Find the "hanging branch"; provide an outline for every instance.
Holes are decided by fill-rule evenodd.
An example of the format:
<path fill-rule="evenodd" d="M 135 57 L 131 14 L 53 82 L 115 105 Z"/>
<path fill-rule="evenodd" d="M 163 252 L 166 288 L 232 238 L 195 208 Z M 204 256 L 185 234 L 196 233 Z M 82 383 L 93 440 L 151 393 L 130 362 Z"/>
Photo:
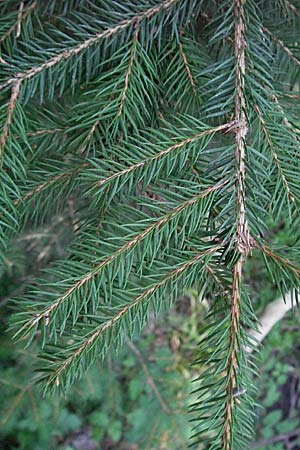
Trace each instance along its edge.
<path fill-rule="evenodd" d="M 236 66 L 235 75 L 235 84 L 236 88 L 235 101 L 235 119 L 238 125 L 235 134 L 236 145 L 235 150 L 236 174 L 236 198 L 237 220 L 235 238 L 236 248 L 240 254 L 240 258 L 233 268 L 232 294 L 231 303 L 231 310 L 230 349 L 226 372 L 227 372 L 226 401 L 224 420 L 224 429 L 222 437 L 222 449 L 226 450 L 230 450 L 232 441 L 233 411 L 235 407 L 235 400 L 232 392 L 237 388 L 238 355 L 239 349 L 238 337 L 240 334 L 240 307 L 241 295 L 240 286 L 244 261 L 244 257 L 248 254 L 252 246 L 251 239 L 245 212 L 245 177 L 246 169 L 245 165 L 246 149 L 245 138 L 248 131 L 245 112 L 246 106 L 244 90 L 245 86 L 245 50 L 246 46 L 245 35 L 245 12 L 244 7 L 246 0 L 235 0 L 234 5 L 234 15 L 235 19 L 234 30 L 234 49 Z"/>
<path fill-rule="evenodd" d="M 95 353 L 97 342 L 101 339 L 106 343 L 101 350 L 102 355 L 107 351 L 109 346 L 116 340 L 120 339 L 121 326 L 126 322 L 126 318 L 130 319 L 130 315 L 138 308 L 141 308 L 144 315 L 151 298 L 163 287 L 168 285 L 172 280 L 181 278 L 189 269 L 203 261 L 206 256 L 213 254 L 222 248 L 219 244 L 208 248 L 197 254 L 191 259 L 185 262 L 168 273 L 157 282 L 147 287 L 137 296 L 120 308 L 115 308 L 113 312 L 113 316 L 100 325 L 95 327 L 90 333 L 85 335 L 78 344 L 73 345 L 68 356 L 64 359 L 60 359 L 54 369 L 48 375 L 48 379 L 47 383 L 50 387 L 54 382 L 57 387 L 61 385 L 61 377 L 66 374 L 70 376 L 71 368 L 77 364 L 79 369 L 83 363 L 87 367 L 92 363 L 99 352 Z M 86 355 L 88 363 L 84 363 L 84 355 Z M 134 314 L 137 318 L 137 313 Z"/>
<path fill-rule="evenodd" d="M 131 250 L 153 232 L 162 228 L 165 224 L 181 214 L 186 209 L 192 206 L 198 201 L 228 183 L 228 179 L 223 182 L 208 188 L 192 198 L 192 199 L 181 204 L 176 208 L 172 210 L 166 215 L 158 219 L 149 226 L 126 242 L 120 247 L 116 249 L 114 253 L 108 255 L 89 272 L 85 274 L 71 286 L 60 296 L 42 311 L 38 314 L 36 314 L 24 324 L 24 328 L 27 332 L 36 327 L 38 323 L 44 319 L 49 320 L 50 316 L 69 299 L 72 294 L 77 292 L 80 288 L 102 272 L 115 261 L 124 253 L 128 254 Z"/>

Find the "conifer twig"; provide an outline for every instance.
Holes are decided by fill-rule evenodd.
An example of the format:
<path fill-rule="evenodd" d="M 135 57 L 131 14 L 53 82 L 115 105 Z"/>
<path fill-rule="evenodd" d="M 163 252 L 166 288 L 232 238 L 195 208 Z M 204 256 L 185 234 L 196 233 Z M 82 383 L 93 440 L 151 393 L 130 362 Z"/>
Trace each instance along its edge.
<path fill-rule="evenodd" d="M 300 66 L 300 61 L 294 54 L 285 44 L 285 43 L 271 32 L 268 28 L 264 27 L 263 28 L 263 29 L 270 37 L 290 58 L 296 65 Z"/>
<path fill-rule="evenodd" d="M 65 131 L 65 129 L 63 128 L 50 128 L 46 129 L 40 129 L 32 132 L 28 132 L 27 135 L 32 137 L 45 134 L 49 134 L 59 132 Z"/>
<path fill-rule="evenodd" d="M 197 94 L 195 82 L 190 68 L 188 62 L 186 55 L 184 51 L 183 46 L 180 40 L 178 42 L 180 53 L 182 57 L 187 74 L 190 81 L 193 93 L 196 98 L 198 97 L 198 94 Z"/>
<path fill-rule="evenodd" d="M 85 351 L 89 352 L 94 347 L 95 343 L 99 336 L 108 330 L 113 329 L 114 325 L 123 320 L 123 316 L 131 310 L 141 304 L 151 296 L 154 292 L 174 278 L 179 276 L 195 264 L 197 264 L 205 255 L 213 254 L 221 248 L 220 244 L 207 249 L 206 249 L 199 253 L 191 259 L 185 262 L 167 274 L 159 281 L 146 288 L 130 302 L 121 308 L 113 317 L 97 327 L 81 341 L 78 347 L 54 370 L 53 374 L 49 376 L 49 382 L 50 384 L 53 380 L 58 387 L 60 384 L 60 375 Z"/>
<path fill-rule="evenodd" d="M 144 11 L 120 22 L 120 23 L 103 31 L 96 33 L 94 36 L 90 37 L 77 45 L 61 52 L 51 57 L 47 60 L 25 71 L 16 73 L 16 76 L 10 78 L 0 85 L 0 90 L 14 83 L 19 80 L 23 81 L 31 78 L 42 71 L 50 68 L 61 62 L 63 60 L 67 60 L 73 56 L 77 55 L 82 52 L 82 51 L 99 42 L 103 39 L 106 39 L 117 33 L 121 32 L 131 25 L 145 19 L 148 19 L 162 10 L 166 10 L 179 1 L 180 0 L 165 0 L 156 6 L 150 7 Z"/>
<path fill-rule="evenodd" d="M 70 176 L 75 175 L 78 171 L 90 166 L 90 164 L 86 162 L 79 167 L 77 166 L 67 170 L 51 178 L 40 184 L 26 194 L 24 196 L 21 200 L 17 199 L 14 204 L 17 204 L 21 202 L 19 201 L 26 201 L 34 195 L 43 190 L 46 186 L 50 186 L 59 180 L 61 180 Z"/>
<path fill-rule="evenodd" d="M 257 104 L 256 103 L 255 108 L 258 114 L 262 129 L 265 135 L 266 139 L 267 142 L 272 154 L 274 160 L 281 178 L 284 186 L 287 192 L 289 198 L 293 203 L 295 200 L 295 198 L 290 187 L 285 175 L 284 171 L 281 166 L 278 156 L 275 150 L 268 131 L 262 114 Z"/>
<path fill-rule="evenodd" d="M 21 1 L 19 6 L 18 13 L 16 28 L 16 37 L 18 38 L 20 36 L 21 32 L 21 25 L 23 12 L 24 6 L 24 1 Z"/>
<path fill-rule="evenodd" d="M 6 121 L 3 127 L 0 137 L 0 159 L 2 159 L 5 145 L 9 134 L 9 130 L 12 123 L 14 111 L 16 106 L 17 100 L 20 92 L 21 82 L 20 80 L 16 80 L 13 85 L 11 89 L 11 93 L 10 98 L 8 104 Z"/>
<path fill-rule="evenodd" d="M 245 12 L 244 7 L 246 0 L 234 0 L 234 50 L 236 66 L 235 75 L 235 84 L 236 90 L 235 99 L 235 119 L 240 125 L 235 134 L 235 140 L 236 144 L 235 151 L 236 173 L 236 199 L 237 219 L 235 239 L 236 247 L 240 254 L 240 258 L 233 268 L 233 274 L 231 304 L 231 327 L 230 332 L 229 355 L 226 371 L 227 375 L 226 382 L 226 403 L 224 417 L 224 430 L 222 436 L 222 450 L 231 450 L 233 417 L 233 412 L 235 405 L 235 400 L 233 396 L 233 391 L 237 386 L 238 361 L 237 357 L 239 349 L 238 339 L 240 326 L 240 305 L 241 299 L 240 286 L 244 261 L 244 257 L 248 254 L 252 246 L 251 239 L 245 212 L 245 174 L 246 170 L 245 163 L 246 151 L 245 138 L 248 131 L 245 112 L 246 106 L 244 90 L 245 84 L 245 50 L 246 46 L 245 35 Z"/>
<path fill-rule="evenodd" d="M 293 131 L 293 127 L 291 123 L 287 117 L 283 108 L 281 105 L 279 100 L 275 93 L 272 93 L 271 98 L 276 104 L 282 116 L 282 119 L 285 125 L 292 131 Z M 294 136 L 295 142 L 296 140 L 298 144 L 299 142 L 299 138 L 294 135 L 293 138 Z"/>
<path fill-rule="evenodd" d="M 295 430 L 287 432 L 288 433 L 280 433 L 276 435 L 269 438 L 259 440 L 259 441 L 252 445 L 251 444 L 251 449 L 261 448 L 265 447 L 270 444 L 274 444 L 291 438 L 296 438 L 300 436 L 299 426 Z"/>
<path fill-rule="evenodd" d="M 211 128 L 202 131 L 194 135 L 189 138 L 187 138 L 176 144 L 172 145 L 158 153 L 146 159 L 132 165 L 120 171 L 114 173 L 96 182 L 94 186 L 101 186 L 106 183 L 114 179 L 131 172 L 135 170 L 148 164 L 149 162 L 154 161 L 166 155 L 171 152 L 191 143 L 192 143 L 203 136 L 213 134 L 219 132 L 225 132 L 236 126 L 236 121 L 232 121 L 227 123 Z"/>
<path fill-rule="evenodd" d="M 37 1 L 35 1 L 30 5 L 28 7 L 25 12 L 23 12 L 24 6 L 24 1 L 21 1 L 20 3 L 17 20 L 17 23 L 12 25 L 0 38 L 0 44 L 16 30 L 16 37 L 20 37 L 21 27 L 21 22 L 26 19 L 31 12 L 37 5 Z"/>
<path fill-rule="evenodd" d="M 122 113 L 123 109 L 128 89 L 129 85 L 129 82 L 132 71 L 137 43 L 138 42 L 139 26 L 140 21 L 139 19 L 135 26 L 135 32 L 134 32 L 130 54 L 129 62 L 125 77 L 123 92 L 122 92 L 120 104 L 117 116 L 118 118 Z"/>
<path fill-rule="evenodd" d="M 199 194 L 195 195 L 192 199 L 182 203 L 176 208 L 161 218 L 157 220 L 143 231 L 139 233 L 117 249 L 116 249 L 114 253 L 105 258 L 99 263 L 92 270 L 66 290 L 64 294 L 59 297 L 54 301 L 40 313 L 35 315 L 33 318 L 26 323 L 26 327 L 28 330 L 34 328 L 42 319 L 49 318 L 52 313 L 75 291 L 81 287 L 106 267 L 113 263 L 123 252 L 128 252 L 155 230 L 160 228 L 183 210 L 195 203 L 201 198 L 203 198 L 223 186 L 229 182 L 226 179 L 225 181 L 214 186 L 212 186 L 203 191 Z"/>
<path fill-rule="evenodd" d="M 277 253 L 268 246 L 266 244 L 260 245 L 256 243 L 257 247 L 261 250 L 268 256 L 279 262 L 284 266 L 294 271 L 294 273 L 298 276 L 300 276 L 300 268 L 290 261 Z"/>

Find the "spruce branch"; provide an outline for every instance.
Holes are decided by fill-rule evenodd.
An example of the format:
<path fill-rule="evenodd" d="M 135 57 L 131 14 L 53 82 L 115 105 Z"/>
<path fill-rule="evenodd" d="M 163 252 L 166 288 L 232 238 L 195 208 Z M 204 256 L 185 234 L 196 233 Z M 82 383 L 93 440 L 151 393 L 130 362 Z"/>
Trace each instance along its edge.
<path fill-rule="evenodd" d="M 279 263 L 280 263 L 280 265 L 288 269 L 290 269 L 298 278 L 300 275 L 300 268 L 288 259 L 279 254 L 267 245 L 265 244 L 261 245 L 257 244 L 258 248 L 262 251 L 268 256 Z"/>
<path fill-rule="evenodd" d="M 291 123 L 287 117 L 285 112 L 282 106 L 281 105 L 279 100 L 276 94 L 274 93 L 271 94 L 271 99 L 274 101 L 282 117 L 282 119 L 287 128 L 293 132 L 293 127 Z M 294 135 L 294 139 L 296 144 L 299 145 L 299 137 L 298 137 Z"/>
<path fill-rule="evenodd" d="M 84 162 L 79 166 L 73 166 L 73 167 L 62 172 L 50 178 L 44 182 L 39 184 L 31 190 L 24 195 L 21 199 L 17 199 L 14 204 L 17 204 L 21 202 L 25 202 L 37 194 L 47 189 L 51 188 L 53 184 L 57 184 L 56 183 L 69 178 L 72 176 L 76 175 L 81 170 L 83 170 L 91 165 L 87 162 Z"/>
<path fill-rule="evenodd" d="M 246 41 L 245 38 L 245 4 L 246 0 L 234 0 L 234 50 L 236 67 L 235 72 L 235 81 L 236 89 L 234 101 L 235 101 L 235 121 L 241 125 L 235 135 L 236 146 L 235 149 L 236 173 L 236 198 L 237 220 L 235 236 L 236 247 L 241 256 L 233 268 L 232 294 L 231 301 L 231 326 L 230 331 L 229 354 L 226 370 L 227 374 L 226 399 L 226 403 L 224 417 L 224 430 L 222 436 L 222 449 L 227 450 L 231 450 L 232 446 L 233 436 L 232 438 L 235 404 L 236 401 L 233 395 L 233 391 L 238 387 L 238 372 L 239 362 L 238 354 L 239 350 L 240 322 L 241 283 L 244 259 L 251 249 L 253 245 L 250 234 L 245 208 L 245 184 L 246 168 L 245 164 L 246 152 L 246 148 L 245 139 L 248 132 L 246 117 L 245 82 L 245 73 L 246 69 L 245 56 Z"/>
<path fill-rule="evenodd" d="M 212 255 L 221 249 L 221 245 L 214 245 L 197 254 L 166 274 L 157 282 L 147 287 L 138 295 L 123 306 L 114 309 L 112 317 L 100 325 L 92 328 L 92 331 L 83 337 L 76 343 L 71 346 L 68 351 L 69 356 L 56 359 L 51 363 L 51 369 L 46 369 L 47 385 L 50 387 L 55 385 L 60 387 L 63 380 L 63 389 L 70 384 L 70 380 L 74 381 L 79 375 L 83 366 L 85 371 L 94 361 L 99 351 L 103 357 L 111 345 L 115 343 L 119 344 L 122 337 L 120 328 L 129 322 L 133 327 L 135 322 L 143 323 L 143 318 L 146 314 L 150 305 L 150 301 L 160 289 L 174 280 L 178 281 L 184 274 L 194 266 L 202 262 L 205 267 L 204 260 L 206 256 Z M 102 343 L 101 347 L 97 350 L 96 346 L 101 338 Z M 140 313 L 143 316 L 137 321 Z M 134 314 L 135 320 L 133 320 L 131 314 Z M 126 331 L 131 334 L 131 330 Z M 73 371 L 76 366 L 77 370 Z"/>
<path fill-rule="evenodd" d="M 132 237 L 128 240 L 120 247 L 116 249 L 113 253 L 105 257 L 100 263 L 96 261 L 90 265 L 95 267 L 89 272 L 83 275 L 60 296 L 43 309 L 40 313 L 36 313 L 23 324 L 16 333 L 17 337 L 20 333 L 25 334 L 35 329 L 41 321 L 47 321 L 47 325 L 51 324 L 53 314 L 55 319 L 55 313 L 60 308 L 64 308 L 64 303 L 70 300 L 71 296 L 77 292 L 94 278 L 104 272 L 107 267 L 113 265 L 123 254 L 128 255 L 136 246 L 141 244 L 147 237 L 152 235 L 152 233 L 158 231 L 165 225 L 170 222 L 176 217 L 180 216 L 184 211 L 190 208 L 200 200 L 203 199 L 227 184 L 230 180 L 226 180 L 211 187 L 209 187 L 195 196 L 191 199 L 184 202 L 169 212 L 164 216 L 154 221 L 151 225 L 147 227 L 141 232 Z M 64 331 L 62 327 L 60 331 Z"/>
<path fill-rule="evenodd" d="M 111 174 L 104 178 L 94 183 L 93 187 L 88 190 L 93 191 L 99 192 L 98 188 L 102 188 L 108 186 L 112 182 L 116 181 L 126 175 L 131 174 L 139 169 L 148 165 L 167 156 L 171 153 L 184 147 L 189 144 L 191 144 L 205 136 L 213 135 L 219 132 L 225 132 L 231 128 L 236 122 L 232 121 L 227 123 L 211 128 L 206 129 L 190 137 L 186 138 L 181 141 L 162 150 L 146 159 L 144 159 L 125 168 L 121 170 Z"/>
<path fill-rule="evenodd" d="M 24 81 L 30 79 L 44 70 L 50 69 L 60 63 L 61 61 L 70 59 L 73 56 L 79 55 L 83 51 L 93 45 L 97 44 L 106 39 L 125 30 L 129 27 L 144 20 L 148 19 L 157 14 L 163 10 L 165 11 L 176 3 L 181 0 L 165 0 L 156 6 L 150 7 L 130 18 L 120 21 L 120 23 L 103 31 L 99 32 L 85 40 L 81 43 L 75 46 L 61 52 L 51 57 L 44 62 L 22 72 L 18 72 L 15 76 L 10 78 L 0 85 L 0 90 L 19 81 Z"/>
<path fill-rule="evenodd" d="M 107 2 L 66 2 L 67 6 L 53 0 L 44 8 L 35 1 L 13 1 L 2 7 L 9 20 L 1 22 L 5 64 L 0 87 L 4 89 L 1 111 L 0 153 L 4 169 L 1 173 L 1 216 L 0 243 L 10 251 L 10 239 L 17 237 L 11 247 L 40 245 L 34 252 L 35 260 L 42 260 L 51 245 L 51 236 L 47 246 L 37 239 L 45 237 L 51 214 L 58 211 L 67 255 L 45 268 L 43 279 L 30 281 L 14 302 L 21 305 L 11 324 L 16 337 L 30 344 L 33 340 L 42 347 L 37 368 L 40 383 L 46 390 L 65 390 L 82 375 L 98 356 L 104 357 L 111 347 L 117 347 L 140 331 L 150 317 L 170 305 L 182 290 L 199 284 L 210 306 L 199 354 L 200 373 L 193 410 L 196 420 L 194 439 L 208 450 L 243 450 L 249 447 L 253 425 L 252 373 L 255 363 L 246 361 L 252 348 L 250 329 L 256 328 L 252 304 L 243 281 L 247 256 L 253 249 L 265 263 L 272 281 L 284 294 L 293 290 L 297 302 L 300 276 L 299 257 L 299 128 L 297 120 L 298 74 L 299 69 L 296 3 L 288 0 L 258 3 L 253 0 L 224 0 L 215 2 L 170 0 Z M 295 245 L 281 246 L 267 242 L 269 222 L 288 221 Z M 138 355 L 146 377 L 162 408 L 170 412 Z M 270 35 L 282 23 L 281 39 Z M 269 31 L 264 27 L 270 20 L 270 4 L 274 21 Z M 31 235 L 15 237 L 21 227 Z M 285 63 L 288 67 L 287 77 L 283 75 Z M 42 20 L 45 10 L 50 20 Z"/>

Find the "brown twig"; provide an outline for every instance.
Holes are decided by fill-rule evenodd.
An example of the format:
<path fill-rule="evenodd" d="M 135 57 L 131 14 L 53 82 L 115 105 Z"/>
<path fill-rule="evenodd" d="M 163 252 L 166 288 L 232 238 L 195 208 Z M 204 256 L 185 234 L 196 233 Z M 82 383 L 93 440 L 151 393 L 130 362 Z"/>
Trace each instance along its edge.
<path fill-rule="evenodd" d="M 141 365 L 143 371 L 146 377 L 146 381 L 155 395 L 164 412 L 168 414 L 172 414 L 172 411 L 165 402 L 162 397 L 157 387 L 155 382 L 148 369 L 144 361 L 142 354 L 134 344 L 133 342 L 128 339 L 127 338 L 126 342 L 128 346 L 138 359 Z"/>
<path fill-rule="evenodd" d="M 293 99 L 300 99 L 300 93 L 295 93 L 281 92 L 283 93 L 278 94 L 283 97 L 287 97 Z"/>
<path fill-rule="evenodd" d="M 16 29 L 16 37 L 18 38 L 20 36 L 21 32 L 21 27 L 22 17 L 24 5 L 24 1 L 21 1 L 19 7 L 17 20 Z"/>
<path fill-rule="evenodd" d="M 32 137 L 45 134 L 49 134 L 59 132 L 65 131 L 65 129 L 63 128 L 50 128 L 48 129 L 43 129 L 37 130 L 33 132 L 28 132 L 27 135 Z"/>
<path fill-rule="evenodd" d="M 298 428 L 297 429 L 287 433 L 282 433 L 271 437 L 266 439 L 263 439 L 257 442 L 251 446 L 251 449 L 260 448 L 267 446 L 268 444 L 272 444 L 278 442 L 283 441 L 287 439 L 296 437 L 300 436 L 300 432 Z"/>
<path fill-rule="evenodd" d="M 13 115 L 16 105 L 17 100 L 20 92 L 21 83 L 20 80 L 16 80 L 12 87 L 10 98 L 8 104 L 6 121 L 3 127 L 2 132 L 0 136 L 0 159 L 2 159 L 5 145 L 9 134 L 9 130 L 12 123 Z"/>

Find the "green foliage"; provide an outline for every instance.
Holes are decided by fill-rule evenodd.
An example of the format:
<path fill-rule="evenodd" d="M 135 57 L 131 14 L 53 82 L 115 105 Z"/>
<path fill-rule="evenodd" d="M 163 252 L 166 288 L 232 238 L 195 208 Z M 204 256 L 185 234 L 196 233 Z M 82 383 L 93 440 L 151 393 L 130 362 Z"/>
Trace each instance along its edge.
<path fill-rule="evenodd" d="M 243 277 L 247 260 L 252 254 L 263 262 L 274 286 L 284 295 L 290 290 L 298 303 L 299 275 L 299 160 L 299 76 L 299 7 L 292 1 L 225 0 L 218 2 L 188 0 L 114 1 L 33 1 L 25 3 L 12 0 L 0 5 L 1 66 L 0 155 L 2 165 L 0 195 L 0 255 L 4 270 L 16 263 L 9 255 L 14 240 L 23 238 L 30 231 L 42 233 L 56 223 L 69 234 L 59 238 L 60 252 L 41 264 L 42 275 L 35 269 L 14 303 L 17 311 L 12 320 L 14 337 L 41 348 L 37 361 L 37 379 L 46 393 L 66 392 L 98 359 L 133 337 L 162 310 L 169 308 L 183 290 L 199 287 L 209 302 L 209 313 L 195 360 L 200 376 L 196 383 L 191 408 L 194 426 L 192 444 L 204 444 L 207 449 L 246 449 L 253 434 L 254 390 L 252 380 L 256 365 L 246 350 L 253 345 L 247 331 L 256 323 L 250 292 Z M 268 224 L 284 220 L 293 238 L 278 243 L 270 236 Z M 119 437 L 120 427 L 115 420 L 111 438 Z M 41 251 L 37 258 L 43 259 L 46 251 Z"/>

